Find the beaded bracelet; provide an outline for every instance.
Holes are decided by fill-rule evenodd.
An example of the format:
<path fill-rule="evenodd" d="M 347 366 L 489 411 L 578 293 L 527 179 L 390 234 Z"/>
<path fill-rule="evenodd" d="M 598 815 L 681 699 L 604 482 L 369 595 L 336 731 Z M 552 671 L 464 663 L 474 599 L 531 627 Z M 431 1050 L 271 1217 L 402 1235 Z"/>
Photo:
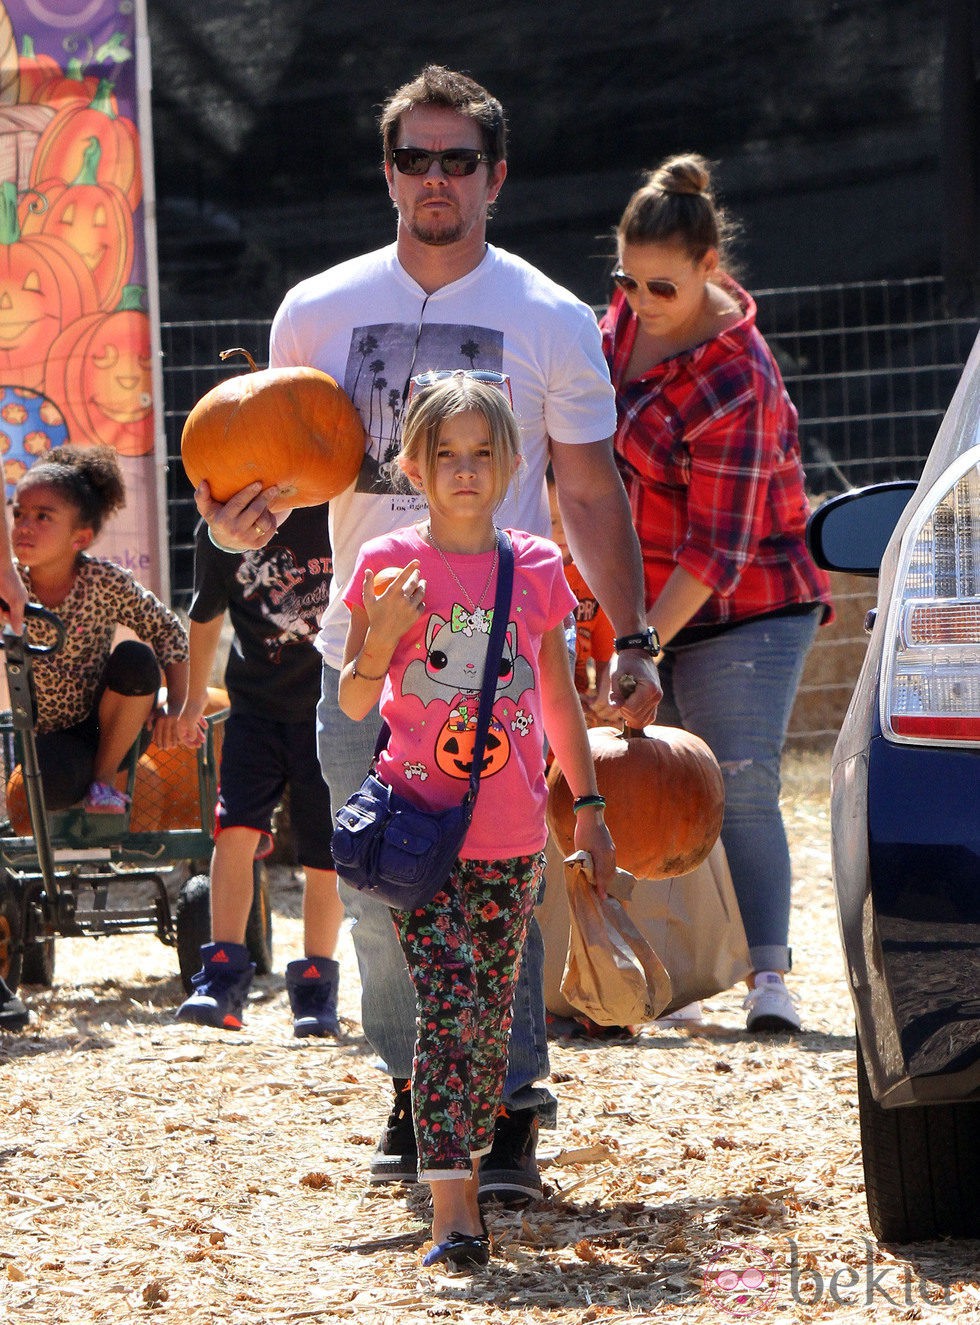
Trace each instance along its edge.
<path fill-rule="evenodd" d="M 360 659 L 358 655 L 352 662 L 351 667 L 351 675 L 352 679 L 362 679 L 368 681 L 372 681 L 382 680 L 387 675 L 387 671 L 377 675 L 369 675 L 357 670 Z"/>
<path fill-rule="evenodd" d="M 573 812 L 577 813 L 581 810 L 586 808 L 593 807 L 601 809 L 605 809 L 606 803 L 605 798 L 600 795 L 588 795 L 577 798 L 573 802 Z"/>

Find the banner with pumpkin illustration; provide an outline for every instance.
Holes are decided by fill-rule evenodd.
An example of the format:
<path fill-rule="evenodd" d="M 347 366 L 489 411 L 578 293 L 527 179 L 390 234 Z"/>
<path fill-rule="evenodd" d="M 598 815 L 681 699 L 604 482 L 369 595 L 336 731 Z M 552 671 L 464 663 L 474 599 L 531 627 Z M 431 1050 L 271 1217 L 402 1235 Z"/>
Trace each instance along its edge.
<path fill-rule="evenodd" d="M 137 84 L 137 25 L 144 7 L 129 0 L 0 0 L 0 442 L 8 501 L 18 478 L 53 447 L 67 441 L 80 444 L 107 443 L 118 452 L 126 481 L 128 505 L 105 529 L 95 550 L 129 568 L 144 584 L 165 593 L 167 577 L 160 550 L 150 293 L 140 132 L 151 132 Z"/>

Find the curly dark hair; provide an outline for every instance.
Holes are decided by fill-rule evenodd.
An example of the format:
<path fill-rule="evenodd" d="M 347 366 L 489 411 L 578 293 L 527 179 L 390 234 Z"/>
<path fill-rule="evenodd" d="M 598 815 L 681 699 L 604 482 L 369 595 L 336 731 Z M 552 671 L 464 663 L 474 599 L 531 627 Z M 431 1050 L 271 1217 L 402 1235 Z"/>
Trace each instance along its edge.
<path fill-rule="evenodd" d="M 53 487 L 62 498 L 76 508 L 80 526 L 92 529 L 97 536 L 108 518 L 125 505 L 125 484 L 116 452 L 107 445 L 81 445 L 69 443 L 53 449 L 43 460 L 35 464 L 18 482 L 18 490 L 29 485 L 43 484 Z"/>

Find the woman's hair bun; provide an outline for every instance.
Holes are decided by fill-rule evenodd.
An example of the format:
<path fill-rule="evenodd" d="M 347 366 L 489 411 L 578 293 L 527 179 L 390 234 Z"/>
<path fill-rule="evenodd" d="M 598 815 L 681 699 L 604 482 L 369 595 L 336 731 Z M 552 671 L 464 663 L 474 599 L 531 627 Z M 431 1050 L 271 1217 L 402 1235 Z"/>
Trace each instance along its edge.
<path fill-rule="evenodd" d="M 707 161 L 698 154 L 690 153 L 668 158 L 649 176 L 649 184 L 665 193 L 684 195 L 706 195 L 710 197 L 710 171 Z"/>

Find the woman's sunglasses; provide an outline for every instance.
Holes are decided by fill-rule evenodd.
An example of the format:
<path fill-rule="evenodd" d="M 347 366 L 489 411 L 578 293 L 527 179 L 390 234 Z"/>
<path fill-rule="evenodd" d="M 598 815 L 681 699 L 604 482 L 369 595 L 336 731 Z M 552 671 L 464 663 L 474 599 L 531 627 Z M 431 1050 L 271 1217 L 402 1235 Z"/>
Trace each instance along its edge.
<path fill-rule="evenodd" d="M 468 370 L 458 369 L 456 370 L 430 370 L 411 378 L 408 397 L 409 402 L 420 392 L 432 387 L 441 382 L 455 378 L 465 378 L 496 387 L 506 396 L 512 408 L 513 402 L 510 377 L 506 374 L 492 370 L 472 369 Z"/>
<path fill-rule="evenodd" d="M 408 146 L 392 149 L 391 154 L 394 165 L 400 173 L 410 176 L 423 176 L 428 173 L 434 161 L 438 161 L 443 175 L 452 178 L 470 176 L 475 172 L 480 161 L 489 163 L 490 158 L 484 153 L 475 149 L 462 148 L 434 151 Z"/>
<path fill-rule="evenodd" d="M 673 300 L 678 296 L 679 288 L 672 280 L 656 278 L 643 282 L 647 290 L 652 296 L 665 300 Z M 611 278 L 619 288 L 627 294 L 634 294 L 638 291 L 640 284 L 636 279 L 628 275 L 621 269 L 616 269 L 611 274 Z"/>

